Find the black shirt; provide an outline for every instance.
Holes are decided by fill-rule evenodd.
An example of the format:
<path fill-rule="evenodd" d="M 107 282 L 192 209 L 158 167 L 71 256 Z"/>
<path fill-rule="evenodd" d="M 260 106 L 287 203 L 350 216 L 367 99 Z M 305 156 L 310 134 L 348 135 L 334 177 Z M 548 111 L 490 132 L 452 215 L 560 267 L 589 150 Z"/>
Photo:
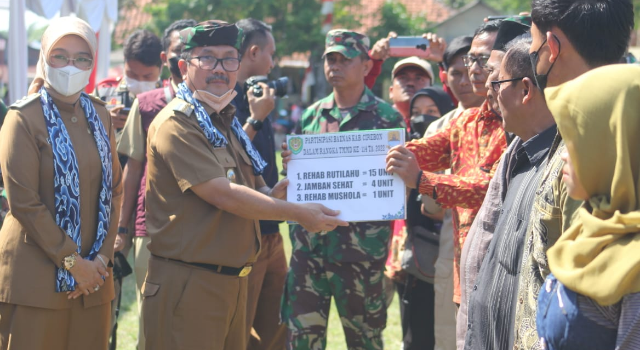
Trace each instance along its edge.
<path fill-rule="evenodd" d="M 503 182 L 507 188 L 494 233 L 473 288 L 469 293 L 468 318 L 468 329 L 465 342 L 465 350 L 479 349 L 490 350 L 509 350 L 513 347 L 516 301 L 524 240 L 536 191 L 545 168 L 547 155 L 554 139 L 557 129 L 555 125 L 525 142 L 518 138 L 513 141 L 517 143 L 512 152 L 504 156 L 501 161 L 506 162 L 506 177 Z"/>
<path fill-rule="evenodd" d="M 263 128 L 256 133 L 252 143 L 267 164 L 262 175 L 266 183 L 269 187 L 273 187 L 278 181 L 278 172 L 276 162 L 276 157 L 274 139 L 274 133 L 270 116 L 263 121 Z M 243 126 L 250 115 L 250 110 L 248 101 L 246 97 L 246 92 L 240 84 L 236 84 L 235 90 L 237 94 L 232 103 L 236 108 L 236 116 Z M 279 232 L 279 221 L 274 221 L 260 220 L 261 234 L 271 234 Z"/>

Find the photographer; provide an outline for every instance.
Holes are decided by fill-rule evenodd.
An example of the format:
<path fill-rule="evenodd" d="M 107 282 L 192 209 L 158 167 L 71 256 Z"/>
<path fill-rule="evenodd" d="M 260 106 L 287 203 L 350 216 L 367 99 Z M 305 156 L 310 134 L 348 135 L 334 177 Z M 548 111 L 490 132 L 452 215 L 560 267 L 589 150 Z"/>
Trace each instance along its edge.
<path fill-rule="evenodd" d="M 238 82 L 235 88 L 237 95 L 232 102 L 236 108 L 236 116 L 242 125 L 244 130 L 251 139 L 254 146 L 267 164 L 262 177 L 268 186 L 272 187 L 278 182 L 278 175 L 275 154 L 274 133 L 269 115 L 275 107 L 275 91 L 263 82 L 256 82 L 256 76 L 267 76 L 274 65 L 273 57 L 276 48 L 270 26 L 256 19 L 249 18 L 237 21 L 237 26 L 243 30 L 245 37 L 240 51 L 241 63 L 238 72 Z M 283 326 L 279 325 L 279 308 L 287 270 L 282 239 L 277 221 L 267 221 L 261 220 L 260 224 L 262 248 L 248 281 L 247 315 L 247 336 L 251 333 L 252 326 L 260 339 L 249 338 L 248 349 L 274 348 L 285 349 L 285 334 Z M 262 90 L 260 95 L 256 90 Z"/>

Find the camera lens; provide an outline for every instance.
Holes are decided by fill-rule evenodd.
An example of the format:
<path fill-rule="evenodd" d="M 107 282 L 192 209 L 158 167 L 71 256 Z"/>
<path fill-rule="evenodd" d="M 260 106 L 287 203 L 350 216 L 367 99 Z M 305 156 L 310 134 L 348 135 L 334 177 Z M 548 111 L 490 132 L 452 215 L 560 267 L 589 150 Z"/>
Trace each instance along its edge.
<path fill-rule="evenodd" d="M 268 86 L 274 89 L 275 91 L 275 95 L 278 97 L 283 97 L 287 94 L 288 90 L 288 81 L 289 81 L 288 77 L 281 77 L 268 83 Z"/>

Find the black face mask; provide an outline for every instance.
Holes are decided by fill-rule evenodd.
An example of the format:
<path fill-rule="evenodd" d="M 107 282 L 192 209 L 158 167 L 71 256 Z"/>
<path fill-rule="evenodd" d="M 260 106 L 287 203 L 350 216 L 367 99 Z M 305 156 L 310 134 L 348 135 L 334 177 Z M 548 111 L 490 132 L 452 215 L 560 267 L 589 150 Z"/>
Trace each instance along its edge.
<path fill-rule="evenodd" d="M 411 138 L 414 139 L 423 137 L 429 125 L 440 118 L 435 116 L 423 114 L 422 115 L 412 116 L 410 120 L 411 128 Z"/>
<path fill-rule="evenodd" d="M 544 93 L 545 87 L 546 89 L 548 76 L 555 63 L 557 60 L 553 62 L 545 74 L 538 74 L 537 69 L 537 64 L 539 60 L 539 52 L 542 48 L 547 42 L 546 38 L 536 51 L 529 54 L 534 74 L 534 79 L 538 88 Z M 554 34 L 554 37 L 558 44 L 559 50 L 558 55 L 560 52 L 560 42 Z"/>
<path fill-rule="evenodd" d="M 178 64 L 179 60 L 179 58 L 178 56 L 174 56 L 174 57 L 169 58 L 169 68 L 172 75 L 175 76 L 181 77 L 182 75 Z"/>

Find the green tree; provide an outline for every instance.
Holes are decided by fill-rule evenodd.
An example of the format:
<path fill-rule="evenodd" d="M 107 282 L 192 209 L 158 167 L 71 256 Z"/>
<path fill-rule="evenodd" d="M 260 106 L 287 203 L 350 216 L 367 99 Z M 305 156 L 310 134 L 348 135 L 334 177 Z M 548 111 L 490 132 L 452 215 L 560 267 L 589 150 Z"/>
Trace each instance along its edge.
<path fill-rule="evenodd" d="M 322 45 L 322 35 L 320 31 L 320 3 L 315 0 L 196 0 L 189 1 L 179 0 L 158 0 L 148 5 L 145 9 L 153 18 L 149 25 L 151 30 L 160 33 L 169 25 L 176 20 L 184 18 L 192 18 L 199 22 L 210 19 L 219 19 L 231 22 L 250 17 L 264 20 L 273 26 L 273 34 L 276 41 L 279 55 L 287 55 L 293 52 L 312 50 Z"/>
<path fill-rule="evenodd" d="M 634 27 L 635 29 L 639 29 L 640 27 L 640 0 L 633 0 L 634 8 L 635 25 Z"/>
<path fill-rule="evenodd" d="M 485 0 L 485 3 L 504 14 L 517 14 L 521 12 L 531 12 L 531 0 Z"/>

